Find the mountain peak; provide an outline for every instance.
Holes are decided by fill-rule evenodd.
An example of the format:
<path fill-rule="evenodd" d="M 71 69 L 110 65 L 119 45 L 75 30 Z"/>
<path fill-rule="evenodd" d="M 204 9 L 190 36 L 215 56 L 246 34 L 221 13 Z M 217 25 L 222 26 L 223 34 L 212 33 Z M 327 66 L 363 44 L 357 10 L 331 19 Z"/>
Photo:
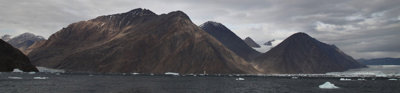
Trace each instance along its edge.
<path fill-rule="evenodd" d="M 244 41 L 248 46 L 256 48 L 260 48 L 261 46 L 255 42 L 252 38 L 248 37 L 247 36 L 244 40 Z"/>
<path fill-rule="evenodd" d="M 307 34 L 303 32 L 299 32 L 297 33 L 296 33 L 290 36 L 291 37 L 300 37 L 313 38 Z"/>
<path fill-rule="evenodd" d="M 127 12 L 123 14 L 127 14 L 139 16 L 154 15 L 158 15 L 153 12 L 147 9 L 137 8 L 135 9 L 134 9 L 128 12 Z"/>
<path fill-rule="evenodd" d="M 202 27 L 208 26 L 221 27 L 221 26 L 226 27 L 224 25 L 218 22 L 212 21 L 208 21 L 199 26 Z"/>
<path fill-rule="evenodd" d="M 167 14 L 169 15 L 173 15 L 171 16 L 179 17 L 187 19 L 190 19 L 188 15 L 185 13 L 179 10 L 178 11 L 174 11 Z"/>

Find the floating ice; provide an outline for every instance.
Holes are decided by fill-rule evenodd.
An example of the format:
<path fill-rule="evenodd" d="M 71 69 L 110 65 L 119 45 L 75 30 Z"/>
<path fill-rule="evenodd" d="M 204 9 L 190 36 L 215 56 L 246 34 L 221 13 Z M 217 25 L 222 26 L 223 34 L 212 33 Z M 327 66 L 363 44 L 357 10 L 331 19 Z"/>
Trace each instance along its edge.
<path fill-rule="evenodd" d="M 28 74 L 36 74 L 36 72 L 28 72 Z"/>
<path fill-rule="evenodd" d="M 362 81 L 366 79 L 360 78 L 358 79 L 356 79 Z"/>
<path fill-rule="evenodd" d="M 66 70 L 59 69 L 55 69 L 43 67 L 36 67 L 39 71 L 40 72 L 44 72 L 57 73 L 55 72 L 64 73 L 65 71 Z"/>
<path fill-rule="evenodd" d="M 130 73 L 133 75 L 138 75 L 140 73 Z"/>
<path fill-rule="evenodd" d="M 24 79 L 21 77 L 7 77 L 10 79 Z"/>
<path fill-rule="evenodd" d="M 319 88 L 324 89 L 333 89 L 340 88 L 338 87 L 333 84 L 329 82 L 325 82 L 324 84 L 320 85 L 319 84 Z"/>
<path fill-rule="evenodd" d="M 33 79 L 48 79 L 48 77 L 33 77 Z"/>
<path fill-rule="evenodd" d="M 350 81 L 352 79 L 348 78 L 340 78 L 341 81 Z"/>
<path fill-rule="evenodd" d="M 390 79 L 387 80 L 397 80 L 399 79 L 392 78 Z"/>
<path fill-rule="evenodd" d="M 15 72 L 23 72 L 23 71 L 17 68 L 16 68 L 12 71 Z"/>
<path fill-rule="evenodd" d="M 170 72 L 166 72 L 165 75 L 174 75 L 178 76 L 179 74 L 180 73 Z"/>
<path fill-rule="evenodd" d="M 241 81 L 246 79 L 243 78 L 239 78 L 241 77 L 235 79 Z"/>
<path fill-rule="evenodd" d="M 290 77 L 293 79 L 298 79 L 298 77 Z"/>

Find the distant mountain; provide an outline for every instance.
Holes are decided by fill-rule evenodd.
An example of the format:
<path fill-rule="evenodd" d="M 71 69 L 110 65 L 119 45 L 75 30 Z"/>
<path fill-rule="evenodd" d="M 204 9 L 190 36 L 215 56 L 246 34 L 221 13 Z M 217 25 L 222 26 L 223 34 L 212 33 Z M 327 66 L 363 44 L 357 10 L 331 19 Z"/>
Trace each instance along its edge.
<path fill-rule="evenodd" d="M 264 45 L 268 46 L 272 46 L 272 42 L 276 41 L 275 40 L 275 39 L 268 41 L 263 44 Z"/>
<path fill-rule="evenodd" d="M 253 61 L 258 64 L 258 68 L 262 68 L 267 73 L 321 73 L 332 72 L 343 71 L 354 68 L 366 67 L 359 63 L 350 56 L 347 55 L 336 47 L 336 46 L 323 43 L 315 39 L 304 33 L 297 33 L 284 40 L 284 41 L 267 52 L 258 57 Z"/>
<path fill-rule="evenodd" d="M 74 23 L 50 36 L 48 40 L 38 45 L 38 48 L 33 49 L 29 56 L 34 64 L 41 66 L 60 69 L 64 69 L 72 71 L 107 72 L 127 72 L 150 73 L 154 73 L 177 72 L 182 74 L 197 73 L 203 73 L 214 74 L 219 73 L 223 74 L 232 73 L 257 73 L 258 71 L 246 61 L 231 51 L 213 37 L 194 24 L 185 13 L 178 11 L 171 12 L 167 14 L 158 15 L 149 10 L 138 8 L 125 13 L 101 16 L 91 20 Z"/>
<path fill-rule="evenodd" d="M 4 35 L 0 38 L 4 41 L 7 41 L 11 39 L 11 35 Z"/>
<path fill-rule="evenodd" d="M 363 64 L 368 65 L 400 65 L 400 58 L 377 58 L 375 59 L 371 59 L 365 60 L 367 59 L 362 59 L 356 60 Z"/>
<path fill-rule="evenodd" d="M 2 40 L 0 40 L 0 72 L 10 72 L 14 70 L 15 69 L 19 69 L 25 72 L 30 72 L 35 71 L 33 72 L 38 72 L 37 68 L 31 64 L 28 58 L 21 52 L 17 49 L 11 46 L 11 45 L 6 42 Z"/>
<path fill-rule="evenodd" d="M 247 36 L 244 40 L 245 43 L 249 46 L 255 48 L 260 48 L 261 46 L 255 42 L 252 38 L 248 37 Z"/>
<path fill-rule="evenodd" d="M 29 52 L 25 50 L 36 42 L 45 40 L 44 37 L 35 35 L 31 33 L 24 33 L 22 34 L 10 39 L 10 40 L 7 41 L 8 43 L 22 51 L 24 54 L 28 54 Z"/>
<path fill-rule="evenodd" d="M 223 24 L 211 21 L 208 21 L 199 26 L 203 29 L 203 30 L 207 32 L 218 40 L 224 45 L 231 50 L 241 57 L 247 60 L 250 60 L 259 55 L 260 53 L 256 51 L 250 47 L 239 37 L 235 34 L 229 29 L 223 25 Z"/>

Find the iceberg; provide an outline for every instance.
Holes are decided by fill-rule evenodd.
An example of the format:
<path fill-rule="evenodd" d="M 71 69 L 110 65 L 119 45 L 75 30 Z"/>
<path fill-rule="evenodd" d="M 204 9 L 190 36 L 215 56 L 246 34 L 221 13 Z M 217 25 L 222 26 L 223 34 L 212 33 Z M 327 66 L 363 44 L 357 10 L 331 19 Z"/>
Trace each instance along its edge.
<path fill-rule="evenodd" d="M 33 77 L 33 79 L 48 79 L 48 77 Z"/>
<path fill-rule="evenodd" d="M 340 88 L 331 83 L 327 81 L 328 82 L 323 83 L 325 84 L 319 85 L 319 88 L 324 89 L 335 89 Z"/>
<path fill-rule="evenodd" d="M 12 71 L 15 72 L 23 72 L 23 71 L 17 68 L 16 68 Z"/>
<path fill-rule="evenodd" d="M 240 78 L 236 78 L 236 80 L 241 81 L 246 79 L 242 78 L 238 77 Z"/>
<path fill-rule="evenodd" d="M 171 72 L 166 72 L 165 75 L 174 75 L 179 76 L 179 73 Z"/>
<path fill-rule="evenodd" d="M 10 79 L 24 79 L 21 77 L 7 77 Z"/>

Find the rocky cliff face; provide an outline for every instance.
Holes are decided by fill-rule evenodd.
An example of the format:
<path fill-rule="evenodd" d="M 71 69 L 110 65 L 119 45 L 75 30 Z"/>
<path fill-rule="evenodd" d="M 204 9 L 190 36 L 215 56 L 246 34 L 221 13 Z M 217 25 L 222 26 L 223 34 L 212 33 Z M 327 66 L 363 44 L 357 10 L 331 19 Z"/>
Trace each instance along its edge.
<path fill-rule="evenodd" d="M 30 72 L 35 71 L 33 72 L 38 72 L 38 71 L 35 66 L 33 66 L 30 62 L 30 61 L 27 56 L 26 56 L 21 52 L 17 49 L 13 47 L 9 44 L 6 42 L 2 40 L 0 40 L 0 72 L 10 72 L 14 70 L 15 69 L 19 69 L 25 72 Z"/>
<path fill-rule="evenodd" d="M 74 23 L 50 36 L 50 38 L 32 51 L 29 56 L 34 64 L 47 67 L 77 71 L 104 72 L 128 72 L 151 73 L 155 73 L 176 72 L 184 74 L 191 73 L 202 73 L 204 72 L 213 74 L 220 73 L 257 73 L 258 71 L 251 65 L 231 51 L 213 37 L 191 22 L 188 16 L 184 13 L 180 11 L 171 12 L 167 14 L 158 15 L 148 10 L 139 8 L 125 13 L 111 15 L 101 16 L 91 20 Z"/>
<path fill-rule="evenodd" d="M 286 39 L 281 43 L 267 52 L 256 58 L 254 62 L 267 73 L 324 73 L 329 72 L 344 71 L 353 68 L 365 67 L 359 63 L 351 57 L 347 55 L 336 47 L 336 46 L 323 43 L 315 39 L 304 33 L 296 33 Z"/>
<path fill-rule="evenodd" d="M 8 40 L 7 42 L 16 48 L 17 48 L 25 54 L 27 54 L 30 52 L 26 50 L 28 49 L 26 48 L 28 48 L 35 43 L 41 41 L 45 40 L 44 37 L 35 35 L 31 33 L 24 33 Z"/>
<path fill-rule="evenodd" d="M 251 60 L 260 54 L 260 53 L 256 51 L 250 47 L 239 37 L 230 30 L 220 23 L 215 22 L 211 21 L 208 21 L 200 26 L 202 29 L 208 33 L 213 36 L 218 40 L 224 45 L 231 50 L 241 57 L 248 61 Z"/>
<path fill-rule="evenodd" d="M 255 42 L 252 38 L 248 37 L 247 36 L 244 40 L 245 43 L 249 46 L 255 48 L 260 48 L 261 46 Z"/>

